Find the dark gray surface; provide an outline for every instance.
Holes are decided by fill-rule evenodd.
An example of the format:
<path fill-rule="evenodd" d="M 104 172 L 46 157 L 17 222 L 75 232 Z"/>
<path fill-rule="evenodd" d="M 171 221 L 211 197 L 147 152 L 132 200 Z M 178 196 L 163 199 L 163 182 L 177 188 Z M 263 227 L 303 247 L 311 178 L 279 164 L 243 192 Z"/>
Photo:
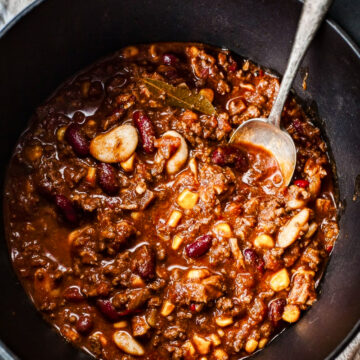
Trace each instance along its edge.
<path fill-rule="evenodd" d="M 360 46 L 360 0 L 335 0 L 329 12 L 329 18 L 337 22 L 352 38 Z"/>

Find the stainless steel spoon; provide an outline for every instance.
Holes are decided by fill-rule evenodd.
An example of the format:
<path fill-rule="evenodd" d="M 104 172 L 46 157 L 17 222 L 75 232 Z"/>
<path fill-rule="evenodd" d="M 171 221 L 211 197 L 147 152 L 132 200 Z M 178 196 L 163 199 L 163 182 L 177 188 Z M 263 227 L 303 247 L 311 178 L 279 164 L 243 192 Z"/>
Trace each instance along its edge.
<path fill-rule="evenodd" d="M 303 7 L 296 34 L 295 39 L 287 66 L 278 94 L 268 118 L 257 118 L 248 120 L 238 127 L 232 135 L 229 141 L 231 143 L 247 143 L 257 145 L 262 147 L 269 151 L 276 159 L 279 165 L 283 178 L 282 184 L 287 185 L 290 183 L 295 169 L 296 161 L 296 150 L 294 142 L 288 133 L 280 128 L 280 123 L 282 111 L 293 81 L 297 73 L 298 68 L 305 53 L 323 19 L 332 1 L 333 0 L 305 0 Z"/>

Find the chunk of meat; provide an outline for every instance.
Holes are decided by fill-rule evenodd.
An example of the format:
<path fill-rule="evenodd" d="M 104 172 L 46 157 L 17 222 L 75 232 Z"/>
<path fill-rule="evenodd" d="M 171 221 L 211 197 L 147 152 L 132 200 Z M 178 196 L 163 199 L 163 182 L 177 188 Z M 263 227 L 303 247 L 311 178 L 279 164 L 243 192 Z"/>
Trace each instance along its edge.
<path fill-rule="evenodd" d="M 291 289 L 288 296 L 288 303 L 292 304 L 303 305 L 308 304 L 306 305 L 311 305 L 316 299 L 315 286 L 315 282 L 313 277 L 314 273 L 312 272 L 308 272 L 302 271 L 295 275 L 294 280 L 293 278 Z"/>
<path fill-rule="evenodd" d="M 155 277 L 156 261 L 155 254 L 154 250 L 148 245 L 144 245 L 136 249 L 134 256 L 131 263 L 131 269 L 137 273 L 145 280 L 150 280 Z"/>

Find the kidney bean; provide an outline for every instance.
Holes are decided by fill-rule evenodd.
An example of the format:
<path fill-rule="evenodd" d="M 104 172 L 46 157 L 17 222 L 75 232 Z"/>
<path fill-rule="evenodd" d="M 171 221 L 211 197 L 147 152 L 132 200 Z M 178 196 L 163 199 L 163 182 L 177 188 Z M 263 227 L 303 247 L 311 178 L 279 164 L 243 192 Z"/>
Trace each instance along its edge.
<path fill-rule="evenodd" d="M 268 314 L 269 318 L 275 327 L 278 323 L 282 318 L 283 311 L 286 304 L 286 300 L 281 298 L 279 298 L 272 301 L 268 304 Z"/>
<path fill-rule="evenodd" d="M 133 119 L 134 123 L 140 134 L 140 137 L 144 151 L 147 153 L 153 153 L 155 149 L 154 145 L 155 137 L 155 133 L 153 125 L 151 121 L 146 114 L 145 115 L 143 111 L 135 111 L 133 114 Z"/>
<path fill-rule="evenodd" d="M 65 137 L 66 141 L 70 144 L 76 154 L 81 157 L 85 156 L 89 154 L 89 142 L 82 133 L 80 125 L 75 123 L 71 123 L 67 128 L 65 132 Z"/>
<path fill-rule="evenodd" d="M 81 315 L 78 320 L 76 324 L 76 329 L 80 334 L 85 335 L 89 334 L 92 330 L 94 326 L 93 320 L 89 317 L 91 316 L 84 315 Z"/>
<path fill-rule="evenodd" d="M 333 251 L 333 246 L 331 245 L 327 245 L 325 248 L 325 250 L 329 253 L 331 253 L 332 249 Z"/>
<path fill-rule="evenodd" d="M 76 303 L 79 302 L 83 301 L 85 298 L 78 286 L 71 286 L 64 290 L 63 296 L 67 301 Z"/>
<path fill-rule="evenodd" d="M 211 156 L 211 161 L 215 164 L 221 166 L 231 166 L 235 168 L 240 171 L 244 171 L 247 169 L 248 165 L 247 159 L 245 155 L 242 150 L 235 146 L 231 145 L 224 145 L 216 148 L 213 152 Z"/>
<path fill-rule="evenodd" d="M 110 300 L 106 299 L 97 299 L 96 304 L 96 305 L 99 310 L 108 320 L 112 321 L 116 321 L 118 320 L 120 316 L 112 304 Z"/>
<path fill-rule="evenodd" d="M 230 72 L 233 72 L 237 70 L 237 62 L 234 61 L 230 63 L 228 69 Z"/>
<path fill-rule="evenodd" d="M 166 65 L 174 66 L 179 60 L 178 59 L 175 55 L 169 53 L 165 53 L 162 58 L 162 62 Z"/>
<path fill-rule="evenodd" d="M 186 246 L 186 253 L 188 257 L 192 258 L 196 258 L 200 257 L 206 253 L 210 248 L 212 244 L 212 237 L 209 235 L 203 235 L 198 238 L 192 243 Z"/>
<path fill-rule="evenodd" d="M 299 180 L 295 180 L 294 183 L 296 185 L 302 188 L 306 188 L 309 184 L 310 183 L 306 180 L 302 179 L 297 179 Z"/>
<path fill-rule="evenodd" d="M 152 248 L 148 245 L 144 245 L 137 249 L 136 249 L 134 257 L 132 261 L 132 269 L 139 274 L 141 278 L 145 280 L 149 280 L 155 278 L 156 259 L 155 254 Z"/>
<path fill-rule="evenodd" d="M 114 195 L 118 193 L 119 189 L 119 185 L 114 167 L 112 165 L 105 163 L 100 163 L 97 167 L 97 177 L 99 184 L 103 191 L 109 195 Z"/>
<path fill-rule="evenodd" d="M 245 249 L 243 253 L 244 255 L 245 260 L 251 265 L 261 272 L 265 271 L 264 270 L 265 264 L 263 260 L 263 259 L 260 258 L 254 250 L 247 248 L 249 249 Z"/>
<path fill-rule="evenodd" d="M 67 221 L 75 225 L 78 221 L 78 217 L 75 209 L 72 203 L 68 198 L 63 195 L 55 195 L 54 198 L 55 203 L 58 209 L 60 210 Z"/>

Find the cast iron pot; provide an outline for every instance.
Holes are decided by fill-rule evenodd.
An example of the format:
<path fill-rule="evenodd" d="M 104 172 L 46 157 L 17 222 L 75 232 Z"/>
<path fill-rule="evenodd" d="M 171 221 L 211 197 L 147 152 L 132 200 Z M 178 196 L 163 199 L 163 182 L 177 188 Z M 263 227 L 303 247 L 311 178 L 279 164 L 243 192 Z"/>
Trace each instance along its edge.
<path fill-rule="evenodd" d="M 0 150 L 1 182 L 14 145 L 34 109 L 67 77 L 96 60 L 126 45 L 160 41 L 197 41 L 226 47 L 267 67 L 283 73 L 299 15 L 301 4 L 294 0 L 181 0 L 49 0 L 35 2 L 28 14 L 17 18 L 0 35 Z M 337 168 L 341 219 L 341 232 L 322 282 L 320 298 L 298 323 L 281 334 L 264 350 L 252 356 L 257 359 L 289 359 L 296 360 L 333 358 L 349 341 L 359 329 L 360 307 L 360 218 L 360 199 L 354 198 L 356 177 L 360 180 L 360 114 L 359 106 L 360 80 L 360 55 L 358 50 L 336 25 L 328 21 L 322 26 L 303 63 L 303 69 L 309 70 L 308 89 L 305 93 L 301 87 L 301 76 L 297 78 L 293 88 L 307 104 L 316 103 Z M 88 359 L 89 356 L 67 343 L 43 320 L 26 295 L 12 269 L 3 230 L 1 228 L 0 249 L 0 312 L 0 339 L 13 354 L 8 359 L 16 356 L 22 360 L 71 360 Z"/>

